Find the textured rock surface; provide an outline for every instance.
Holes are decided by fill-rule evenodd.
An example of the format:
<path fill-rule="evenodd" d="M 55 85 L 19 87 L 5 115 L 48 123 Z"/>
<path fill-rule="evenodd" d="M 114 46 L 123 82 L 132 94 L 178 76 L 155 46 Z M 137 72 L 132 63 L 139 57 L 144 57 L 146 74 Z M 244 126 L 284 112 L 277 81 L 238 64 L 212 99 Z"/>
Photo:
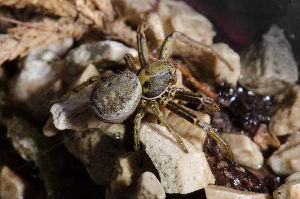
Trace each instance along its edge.
<path fill-rule="evenodd" d="M 135 176 L 139 171 L 139 163 L 137 154 L 133 152 L 128 152 L 118 157 L 117 161 L 116 162 L 116 169 L 115 173 L 117 173 L 117 177 L 112 181 L 110 185 L 112 193 L 113 192 L 117 192 L 120 190 L 125 189 L 132 184 L 133 181 Z"/>
<path fill-rule="evenodd" d="M 99 128 L 79 132 L 69 131 L 64 131 L 64 137 L 66 141 L 65 145 L 70 153 L 80 160 L 85 166 L 90 176 L 96 184 L 105 185 L 109 185 L 114 178 L 114 169 L 116 162 L 117 156 L 122 154 L 126 152 L 124 141 L 124 135 L 125 129 L 124 125 L 120 124 L 106 124 Z"/>
<path fill-rule="evenodd" d="M 300 172 L 298 172 L 291 175 L 287 178 L 286 179 L 284 184 L 282 185 L 273 193 L 274 199 L 299 199 L 300 197 Z"/>
<path fill-rule="evenodd" d="M 217 63 L 213 69 L 214 71 L 214 78 L 218 78 L 223 79 L 225 80 L 235 88 L 240 77 L 241 64 L 240 63 L 240 58 L 239 54 L 234 51 L 226 44 L 222 43 L 217 43 L 219 44 L 212 44 L 210 47 L 223 57 L 231 66 L 233 70 L 234 71 L 230 71 L 229 69 L 222 61 L 218 60 Z M 212 63 L 208 63 L 207 62 L 206 67 L 211 68 Z M 218 58 L 213 58 L 216 59 Z"/>
<path fill-rule="evenodd" d="M 95 84 L 92 84 L 76 93 L 76 94 L 70 96 L 66 99 L 53 105 L 50 110 L 53 116 L 53 122 L 56 128 L 60 130 L 68 129 L 77 130 L 84 130 L 88 128 L 96 128 L 102 126 L 103 122 L 96 118 L 95 114 L 92 111 L 89 105 L 90 101 L 90 95 Z M 85 81 L 90 77 L 96 75 L 100 75 L 96 69 L 93 65 L 89 65 L 83 73 L 79 79 L 74 86 L 80 84 Z"/>
<path fill-rule="evenodd" d="M 179 146 L 176 141 L 165 127 L 158 125 L 146 123 L 141 126 L 140 138 L 141 142 L 145 145 L 145 149 L 159 173 L 162 185 L 167 193 L 179 193 L 183 194 L 192 192 L 205 187 L 209 184 L 214 184 L 214 178 L 209 167 L 204 153 L 185 140 L 182 140 L 190 153 L 184 153 Z"/>
<path fill-rule="evenodd" d="M 192 39 L 193 39 L 206 45 L 211 45 L 213 37 L 212 34 L 212 24 L 208 20 L 208 19 L 199 13 L 198 13 L 192 8 L 185 3 L 180 1 L 172 1 L 165 0 L 161 1 L 157 10 L 158 14 L 162 20 L 163 25 L 166 35 L 174 31 L 178 31 L 182 32 Z M 179 41 L 176 41 L 174 45 L 173 54 L 177 54 L 190 53 L 198 56 L 201 52 L 198 51 L 187 46 Z"/>
<path fill-rule="evenodd" d="M 207 199 L 221 199 L 219 198 L 226 199 L 236 199 L 240 198 L 247 199 L 272 199 L 272 197 L 270 195 L 266 194 L 261 194 L 253 192 L 246 191 L 242 191 L 226 187 L 222 186 L 212 185 L 208 185 L 205 189 L 205 191 Z"/>
<path fill-rule="evenodd" d="M 233 159 L 236 163 L 253 168 L 254 169 L 259 169 L 262 165 L 264 161 L 264 159 L 258 145 L 251 141 L 250 138 L 244 135 L 228 134 L 222 134 L 222 138 L 226 140 L 228 143 L 232 151 L 233 155 Z"/>
<path fill-rule="evenodd" d="M 182 137 L 188 141 L 200 150 L 202 151 L 203 149 L 203 144 L 205 140 L 207 133 L 199 128 L 198 126 L 193 124 L 181 117 L 177 115 L 173 112 L 170 112 L 170 113 L 167 117 L 168 122 L 174 127 L 175 131 L 176 132 Z M 201 120 L 207 123 L 210 123 L 210 119 L 209 115 L 201 113 L 201 112 L 188 109 L 189 111 L 197 116 L 199 120 Z"/>
<path fill-rule="evenodd" d="M 138 199 L 163 199 L 166 197 L 165 192 L 162 186 L 159 181 L 153 173 L 149 172 L 146 172 L 142 174 L 139 180 L 137 196 Z"/>
<path fill-rule="evenodd" d="M 270 167 L 271 167 L 273 171 L 279 175 L 290 175 L 296 172 L 300 172 L 300 152 L 299 154 L 300 148 L 300 134 L 299 132 L 295 132 L 289 137 L 287 142 L 279 147 L 279 149 L 273 153 L 271 157 L 269 158 L 267 162 Z"/>
<path fill-rule="evenodd" d="M 28 188 L 27 184 L 26 184 L 25 180 L 24 180 L 9 168 L 7 166 L 3 166 L 0 173 L 0 195 L 1 199 L 6 199 L 23 198 L 25 194 L 26 188 Z"/>
<path fill-rule="evenodd" d="M 14 99 L 18 102 L 24 103 L 35 113 L 43 115 L 47 115 L 49 106 L 49 97 L 53 95 L 53 94 L 62 87 L 57 88 L 50 86 L 61 74 L 62 71 L 61 66 L 64 62 L 62 58 L 66 52 L 73 44 L 73 40 L 74 39 L 70 38 L 63 41 L 59 41 L 49 45 L 49 46 L 33 50 L 29 54 L 26 58 L 23 64 L 23 68 L 21 72 L 14 77 L 15 79 L 11 86 L 11 91 Z"/>
<path fill-rule="evenodd" d="M 151 9 L 155 1 L 153 0 L 142 1 L 138 0 L 114 0 L 114 4 L 118 7 L 124 16 L 126 22 L 131 24 L 136 27 L 142 22 L 143 18 L 143 12 Z M 160 46 L 164 39 L 165 39 L 165 35 L 163 25 L 161 20 L 157 13 L 158 12 L 152 12 L 149 19 L 148 29 L 145 33 L 147 40 L 151 40 L 156 46 Z"/>
<path fill-rule="evenodd" d="M 282 136 L 285 135 L 290 134 L 300 129 L 300 110 L 299 112 L 300 106 L 300 86 L 298 85 L 294 85 L 282 93 L 275 96 L 274 99 L 276 105 L 273 109 L 274 115 L 273 115 L 269 124 L 269 128 L 271 132 L 278 136 Z"/>
<path fill-rule="evenodd" d="M 71 65 L 69 68 L 72 69 L 72 65 L 74 64 L 83 67 L 93 63 L 97 63 L 105 61 L 110 61 L 121 62 L 125 63 L 123 59 L 125 54 L 128 53 L 135 57 L 137 56 L 137 50 L 127 47 L 119 42 L 107 40 L 105 41 L 101 41 L 90 44 L 88 44 L 82 45 L 75 49 L 69 52 L 66 58 Z"/>
<path fill-rule="evenodd" d="M 241 53 L 241 79 L 239 80 L 240 84 L 249 90 L 253 91 L 259 94 L 266 95 L 273 95 L 282 91 L 287 87 L 291 85 L 295 84 L 298 79 L 298 71 L 297 64 L 293 57 L 293 53 L 291 47 L 289 43 L 285 37 L 283 31 L 276 25 L 272 25 L 268 32 L 263 35 L 260 41 L 250 43 L 248 47 Z"/>

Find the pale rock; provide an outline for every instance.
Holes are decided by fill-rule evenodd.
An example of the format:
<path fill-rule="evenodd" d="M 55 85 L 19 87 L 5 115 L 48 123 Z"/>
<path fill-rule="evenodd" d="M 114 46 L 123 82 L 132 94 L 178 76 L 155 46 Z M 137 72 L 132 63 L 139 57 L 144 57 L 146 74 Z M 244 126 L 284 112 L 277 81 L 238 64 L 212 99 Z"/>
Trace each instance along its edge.
<path fill-rule="evenodd" d="M 20 156 L 27 161 L 33 164 L 38 168 L 39 172 L 39 177 L 44 183 L 44 187 L 50 198 L 62 198 L 66 193 L 65 187 L 75 187 L 78 185 L 78 181 L 71 177 L 62 173 L 68 164 L 67 162 L 71 156 L 64 147 L 61 147 L 61 144 L 68 142 L 68 139 L 63 139 L 63 141 L 58 141 L 58 139 L 50 139 L 41 133 L 41 129 L 34 124 L 26 118 L 26 119 L 19 116 L 13 116 L 9 122 L 10 122 L 7 126 L 7 137 L 10 139 L 13 146 Z M 27 166 L 28 162 L 20 166 L 15 170 L 19 170 Z M 34 195 L 30 195 L 31 198 L 37 198 L 40 196 L 32 194 Z M 71 133 L 71 137 L 76 135 Z M 67 190 L 67 194 L 71 194 Z"/>
<path fill-rule="evenodd" d="M 274 97 L 274 101 L 276 105 L 273 109 L 274 114 L 271 119 L 269 125 L 269 130 L 276 135 L 279 136 L 290 134 L 300 129 L 300 120 L 297 118 L 300 118 L 300 87 L 299 85 L 295 85 L 287 89 L 282 93 L 279 94 Z"/>
<path fill-rule="evenodd" d="M 103 62 L 104 61 L 111 61 L 116 62 L 125 63 L 124 59 L 123 58 L 126 53 L 130 54 L 136 58 L 138 54 L 136 49 L 130 48 L 126 46 L 121 43 L 115 41 L 105 40 L 106 41 L 101 41 L 90 44 L 87 44 L 81 45 L 77 48 L 70 51 L 66 57 L 66 59 L 69 63 L 68 68 L 71 73 L 74 67 L 72 66 L 79 66 L 83 68 L 90 64 L 94 64 Z"/>
<path fill-rule="evenodd" d="M 212 44 L 210 47 L 214 50 L 220 55 L 229 63 L 233 70 L 232 72 L 225 63 L 220 60 L 219 59 L 217 63 L 213 69 L 214 71 L 214 78 L 213 82 L 217 78 L 223 79 L 234 87 L 236 87 L 238 80 L 239 80 L 241 67 L 239 54 L 234 51 L 226 44 L 222 43 L 217 43 L 219 44 Z M 211 68 L 211 62 L 209 65 L 209 62 L 206 66 L 206 67 Z M 217 59 L 216 56 L 215 59 Z"/>
<path fill-rule="evenodd" d="M 287 178 L 286 179 L 284 184 L 277 188 L 277 190 L 273 192 L 274 199 L 299 199 L 300 197 L 300 172 L 298 172 L 291 175 Z"/>
<path fill-rule="evenodd" d="M 110 185 L 112 193 L 113 192 L 117 192 L 118 190 L 125 189 L 132 184 L 133 181 L 135 176 L 139 170 L 139 163 L 138 158 L 139 158 L 135 152 L 129 152 L 122 155 L 117 159 L 115 173 L 117 173 L 117 178 L 112 181 Z"/>
<path fill-rule="evenodd" d="M 278 150 L 274 152 L 268 160 L 267 163 L 277 175 L 290 175 L 296 172 L 300 172 L 300 152 L 299 154 L 300 148 L 300 133 L 298 132 L 294 132 L 296 133 L 291 134 L 286 143 L 280 146 Z"/>
<path fill-rule="evenodd" d="M 3 166 L 1 170 L 0 177 L 0 195 L 1 199 L 14 199 L 23 198 L 28 188 L 27 184 L 24 180 L 8 167 L 7 166 Z"/>
<path fill-rule="evenodd" d="M 204 142 L 206 138 L 207 134 L 205 131 L 201 130 L 198 126 L 191 123 L 185 119 L 177 115 L 173 112 L 172 113 L 171 111 L 167 117 L 168 122 L 174 127 L 176 133 L 177 133 L 182 137 L 188 141 L 200 150 L 202 151 Z M 210 123 L 210 119 L 209 115 L 196 111 L 186 108 L 189 111 L 193 114 L 197 116 L 199 120 L 203 121 L 209 124 Z"/>
<path fill-rule="evenodd" d="M 161 18 L 166 35 L 174 31 L 178 31 L 183 33 L 190 38 L 195 40 L 203 44 L 208 46 L 212 44 L 213 36 L 212 31 L 213 33 L 213 27 L 209 20 L 182 1 L 177 1 L 161 0 L 158 6 L 157 12 L 160 17 Z M 188 47 L 180 41 L 176 41 L 173 46 L 173 54 L 178 55 L 187 53 L 195 55 L 199 55 L 199 51 L 192 48 Z"/>
<path fill-rule="evenodd" d="M 204 153 L 182 138 L 184 144 L 189 152 L 188 153 L 184 153 L 170 132 L 163 126 L 147 123 L 141 125 L 140 140 L 145 147 L 145 151 L 150 157 L 160 176 L 161 183 L 166 193 L 178 193 L 185 194 L 204 188 L 209 184 L 213 184 L 215 180 L 213 175 L 210 169 Z"/>
<path fill-rule="evenodd" d="M 264 34 L 259 40 L 255 40 L 251 43 L 242 51 L 241 56 L 241 76 L 239 83 L 244 87 L 259 94 L 264 95 L 274 95 L 285 90 L 289 86 L 293 85 L 297 82 L 298 78 L 298 69 L 297 64 L 294 58 L 291 46 L 285 36 L 282 30 L 276 25 L 272 25 L 267 33 Z"/>
<path fill-rule="evenodd" d="M 101 127 L 96 129 L 88 129 L 90 130 L 76 132 L 72 131 L 63 131 L 64 143 L 69 152 L 82 162 L 86 168 L 92 180 L 98 184 L 103 185 L 110 185 L 111 181 L 114 180 L 114 169 L 116 162 L 118 156 L 126 152 L 127 142 L 124 141 L 125 126 L 120 124 L 106 124 Z"/>
<path fill-rule="evenodd" d="M 117 7 L 121 10 L 120 11 L 125 18 L 125 21 L 133 26 L 137 28 L 142 22 L 143 20 L 145 10 L 146 11 L 152 9 L 155 3 L 155 1 L 151 0 L 146 1 L 134 0 L 113 0 L 112 3 Z M 152 12 L 149 16 L 148 27 L 147 31 L 145 31 L 146 39 L 153 41 L 155 46 L 159 47 L 165 38 L 165 35 L 163 26 L 162 22 L 160 18 L 156 12 Z"/>
<path fill-rule="evenodd" d="M 205 189 L 206 197 L 208 199 L 238 199 L 242 198 L 245 199 L 272 199 L 271 195 L 265 194 L 238 190 L 231 188 L 223 186 L 212 185 L 208 185 Z"/>
<path fill-rule="evenodd" d="M 73 39 L 70 38 L 63 41 L 59 41 L 49 45 L 49 46 L 33 50 L 26 57 L 22 71 L 17 79 L 17 82 L 14 89 L 16 98 L 21 101 L 25 101 L 29 99 L 30 96 L 40 89 L 47 85 L 57 77 L 57 73 L 53 68 L 53 64 L 59 60 L 62 55 L 73 45 Z"/>
<path fill-rule="evenodd" d="M 55 136 L 59 131 L 55 126 L 53 122 L 53 116 L 51 115 L 47 121 L 44 127 L 43 128 L 43 134 L 48 137 Z"/>
<path fill-rule="evenodd" d="M 153 173 L 149 172 L 146 172 L 142 174 L 139 180 L 138 187 L 137 198 L 140 199 L 162 199 L 166 198 L 165 192 L 162 186 L 159 181 Z"/>
<path fill-rule="evenodd" d="M 264 158 L 260 150 L 259 146 L 255 143 L 248 137 L 244 135 L 230 134 L 225 133 L 221 137 L 225 140 L 226 140 L 232 151 L 233 155 L 233 159 L 236 163 L 255 169 L 260 169 L 264 161 Z"/>
<path fill-rule="evenodd" d="M 48 113 L 49 98 L 54 92 L 50 86 L 61 74 L 61 67 L 64 61 L 63 61 L 62 57 L 66 52 L 73 44 L 73 40 L 74 39 L 70 38 L 65 40 L 56 42 L 45 47 L 35 49 L 30 52 L 25 59 L 21 72 L 14 77 L 11 86 L 11 90 L 14 100 L 27 104 L 33 111 L 37 113 L 42 114 Z"/>
<path fill-rule="evenodd" d="M 93 89 L 94 83 L 72 95 L 62 101 L 56 103 L 51 107 L 50 111 L 53 116 L 53 122 L 56 128 L 60 130 L 68 129 L 77 130 L 84 130 L 90 128 L 96 128 L 100 127 L 106 123 L 99 120 L 92 111 L 89 105 L 90 101 L 90 95 Z M 74 87 L 84 82 L 90 77 L 95 76 L 100 74 L 95 67 L 91 63 L 85 70 L 82 74 L 78 81 L 72 86 Z"/>

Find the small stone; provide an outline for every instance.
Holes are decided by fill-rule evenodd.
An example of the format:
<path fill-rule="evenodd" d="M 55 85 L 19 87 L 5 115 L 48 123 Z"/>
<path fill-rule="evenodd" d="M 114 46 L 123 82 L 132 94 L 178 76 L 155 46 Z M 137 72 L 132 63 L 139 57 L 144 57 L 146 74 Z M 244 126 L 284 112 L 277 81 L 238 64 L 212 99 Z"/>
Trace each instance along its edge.
<path fill-rule="evenodd" d="M 266 194 L 262 194 L 253 192 L 237 190 L 232 188 L 222 186 L 212 185 L 208 185 L 205 189 L 205 191 L 207 199 L 221 199 L 219 198 L 226 199 L 231 199 L 235 198 L 236 199 L 240 198 L 247 199 L 272 199 L 272 197 L 270 195 Z"/>
<path fill-rule="evenodd" d="M 50 89 L 52 84 L 61 74 L 62 67 L 63 61 L 62 57 L 66 52 L 73 44 L 73 40 L 74 39 L 70 38 L 65 40 L 56 42 L 46 47 L 39 48 L 31 51 L 26 58 L 23 65 L 20 73 L 14 77 L 15 79 L 11 87 L 11 90 L 14 100 L 27 104 L 34 112 L 40 114 L 45 115 L 45 113 L 49 113 L 49 96 L 53 95 L 54 91 Z"/>
<path fill-rule="evenodd" d="M 300 118 L 300 110 L 299 112 L 300 104 L 300 86 L 298 85 L 294 85 L 282 93 L 277 95 L 274 97 L 274 101 L 276 105 L 273 109 L 274 114 L 271 119 L 269 125 L 270 132 L 271 132 L 278 136 L 282 136 L 285 135 L 290 134 L 300 129 L 300 120 L 297 118 Z"/>
<path fill-rule="evenodd" d="M 137 196 L 138 199 L 162 199 L 166 198 L 165 192 L 162 186 L 159 181 L 153 173 L 149 172 L 146 172 L 142 174 L 139 180 Z"/>
<path fill-rule="evenodd" d="M 96 128 L 102 126 L 104 122 L 100 121 L 92 111 L 89 105 L 90 101 L 90 97 L 94 83 L 72 95 L 60 102 L 56 103 L 51 107 L 50 111 L 53 116 L 53 122 L 56 128 L 60 130 L 70 129 L 79 131 L 84 130 L 88 128 Z M 78 81 L 77 81 L 73 87 L 82 83 L 92 76 L 99 75 L 99 74 L 95 67 L 91 63 L 85 70 L 82 74 Z"/>
<path fill-rule="evenodd" d="M 233 155 L 233 159 L 236 163 L 255 169 L 257 169 L 261 168 L 262 164 L 263 164 L 264 160 L 263 156 L 260 150 L 258 145 L 255 143 L 248 137 L 244 135 L 230 134 L 222 134 L 222 138 L 226 140 L 230 147 L 232 151 Z"/>
<path fill-rule="evenodd" d="M 135 57 L 138 55 L 137 50 L 127 47 L 121 43 L 114 41 L 107 40 L 105 41 L 101 41 L 90 44 L 88 44 L 80 45 L 78 48 L 71 50 L 68 54 L 66 58 L 70 64 L 69 65 L 68 67 L 71 71 L 73 65 L 77 65 L 83 67 L 83 68 L 90 64 L 94 64 L 103 62 L 104 61 L 111 61 L 125 63 L 123 59 L 126 53 L 130 54 Z"/>
<path fill-rule="evenodd" d="M 284 184 L 282 185 L 273 193 L 274 199 L 299 199 L 300 197 L 300 172 L 298 172 L 291 175 L 287 178 L 286 179 Z"/>
<path fill-rule="evenodd" d="M 43 132 L 45 136 L 49 137 L 54 136 L 58 133 L 59 133 L 59 130 L 54 126 L 53 121 L 53 116 L 50 116 L 45 125 L 43 128 Z"/>
<path fill-rule="evenodd" d="M 167 117 L 167 121 L 174 127 L 175 131 L 176 132 L 182 137 L 188 141 L 200 150 L 202 151 L 204 142 L 206 138 L 207 134 L 205 131 L 201 130 L 198 126 L 191 123 L 185 119 L 177 115 L 173 112 L 170 112 L 168 116 Z M 198 119 L 207 123 L 210 123 L 210 119 L 209 115 L 196 111 L 186 108 L 190 112 L 198 117 Z"/>
<path fill-rule="evenodd" d="M 222 43 L 217 43 L 219 44 L 212 44 L 210 47 L 214 50 L 220 55 L 229 63 L 233 70 L 231 72 L 227 65 L 220 60 L 219 59 L 217 63 L 213 69 L 214 71 L 214 78 L 218 78 L 223 79 L 230 84 L 235 88 L 240 77 L 241 64 L 240 63 L 240 58 L 239 54 L 234 51 L 226 44 Z M 211 68 L 211 64 L 207 63 L 205 67 Z M 215 79 L 212 81 L 215 82 Z M 217 59 L 216 56 L 215 59 Z"/>
<path fill-rule="evenodd" d="M 145 146 L 146 153 L 148 154 L 159 173 L 162 185 L 166 193 L 179 193 L 184 194 L 192 192 L 205 187 L 209 184 L 213 184 L 215 181 L 208 164 L 204 153 L 181 137 L 189 153 L 184 153 L 169 131 L 163 126 L 148 123 L 144 123 L 141 127 L 140 136 L 140 140 Z"/>
<path fill-rule="evenodd" d="M 98 184 L 103 185 L 110 185 L 111 181 L 114 180 L 114 169 L 116 162 L 117 157 L 122 154 L 126 152 L 126 143 L 124 143 L 124 135 L 125 129 L 124 125 L 118 124 L 106 124 L 101 127 L 96 129 L 88 129 L 90 130 L 76 132 L 72 131 L 64 131 L 63 135 L 66 141 L 64 141 L 65 145 L 69 152 L 82 162 L 86 168 L 92 180 Z"/>
<path fill-rule="evenodd" d="M 262 95 L 274 95 L 285 90 L 289 86 L 293 85 L 297 82 L 298 78 L 298 71 L 297 64 L 293 56 L 292 49 L 288 41 L 285 37 L 283 31 L 276 25 L 272 25 L 268 32 L 264 34 L 260 40 L 251 43 L 245 48 L 241 54 L 241 77 L 239 81 L 242 86 L 250 90 Z"/>
<path fill-rule="evenodd" d="M 114 5 L 120 8 L 120 11 L 125 18 L 125 21 L 135 27 L 137 27 L 142 23 L 144 15 L 143 12 L 144 12 L 151 9 L 155 3 L 155 1 L 151 0 L 151 1 L 129 0 L 115 0 Z M 165 35 L 163 26 L 162 22 L 160 18 L 156 12 L 152 12 L 149 16 L 148 28 L 146 32 L 145 33 L 147 40 L 155 41 L 154 42 L 154 46 L 155 44 L 158 48 L 159 47 L 165 38 Z"/>
<path fill-rule="evenodd" d="M 0 177 L 0 195 L 1 199 L 16 199 L 23 198 L 25 194 L 27 186 L 25 181 L 8 167 L 7 166 L 3 166 L 1 170 Z"/>
<path fill-rule="evenodd" d="M 125 189 L 132 184 L 133 181 L 135 176 L 139 170 L 138 171 L 139 165 L 138 158 L 139 158 L 136 153 L 133 152 L 129 152 L 122 155 L 117 159 L 116 168 L 117 178 L 111 182 L 111 191 L 114 192 L 115 192 L 121 189 Z"/>
<path fill-rule="evenodd" d="M 300 147 L 300 133 L 298 132 L 294 132 L 296 133 L 291 134 L 286 143 L 280 146 L 278 150 L 274 152 L 268 160 L 267 163 L 277 175 L 290 175 L 296 172 L 300 172 L 300 153 L 299 155 Z"/>
<path fill-rule="evenodd" d="M 213 26 L 206 17 L 195 11 L 192 7 L 188 6 L 185 2 L 179 1 L 174 1 L 162 0 L 159 4 L 157 12 L 161 19 L 163 24 L 164 29 L 166 34 L 168 34 L 174 31 L 178 31 L 183 33 L 190 38 L 202 43 L 206 45 L 211 45 L 213 40 L 212 31 Z M 180 41 L 176 41 L 173 46 L 173 54 L 179 55 L 187 53 L 195 55 L 199 55 L 199 51 L 187 46 Z"/>

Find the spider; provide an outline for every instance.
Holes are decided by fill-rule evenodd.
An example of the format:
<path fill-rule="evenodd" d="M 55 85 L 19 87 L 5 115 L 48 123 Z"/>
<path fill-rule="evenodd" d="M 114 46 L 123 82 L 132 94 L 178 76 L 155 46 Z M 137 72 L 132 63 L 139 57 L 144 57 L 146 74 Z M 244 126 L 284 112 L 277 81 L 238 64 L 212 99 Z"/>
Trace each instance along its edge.
<path fill-rule="evenodd" d="M 201 104 L 208 108 L 200 112 L 208 114 L 219 110 L 218 105 L 214 103 L 212 99 L 199 94 L 172 87 L 176 82 L 175 68 L 172 63 L 168 60 L 170 56 L 173 44 L 176 39 L 191 47 L 208 52 L 215 56 L 227 65 L 232 72 L 232 68 L 227 61 L 209 47 L 189 38 L 183 33 L 175 31 L 171 33 L 167 36 L 162 44 L 156 61 L 149 61 L 145 35 L 144 33 L 148 26 L 148 13 L 145 13 L 142 23 L 138 26 L 137 33 L 137 41 L 138 53 L 140 65 L 140 69 L 137 69 L 134 63 L 133 58 L 130 54 L 125 54 L 124 59 L 130 71 L 123 72 L 107 77 L 94 76 L 61 97 L 50 102 L 55 103 L 61 101 L 73 94 L 93 83 L 98 82 L 93 89 L 90 98 L 90 106 L 101 121 L 112 123 L 118 123 L 125 120 L 138 108 L 134 121 L 134 147 L 136 152 L 139 153 L 140 148 L 139 133 L 142 119 L 146 112 L 147 107 L 150 107 L 159 120 L 168 130 L 176 140 L 183 152 L 188 153 L 188 151 L 179 135 L 175 132 L 173 128 L 166 119 L 159 107 L 160 104 L 192 123 L 196 125 L 201 129 L 205 131 L 212 137 L 222 146 L 226 149 L 231 161 L 232 161 L 232 153 L 228 145 L 210 125 L 200 120 L 193 114 L 182 106 L 172 101 L 174 99 Z"/>

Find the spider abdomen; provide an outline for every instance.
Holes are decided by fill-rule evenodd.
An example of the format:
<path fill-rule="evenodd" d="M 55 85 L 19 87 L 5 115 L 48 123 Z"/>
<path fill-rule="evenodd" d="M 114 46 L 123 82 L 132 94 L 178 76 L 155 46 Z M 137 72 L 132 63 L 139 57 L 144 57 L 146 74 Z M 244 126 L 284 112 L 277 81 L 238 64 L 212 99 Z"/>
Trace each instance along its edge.
<path fill-rule="evenodd" d="M 107 77 L 103 78 L 94 88 L 90 98 L 91 107 L 96 114 L 99 119 L 105 122 L 114 123 L 118 123 L 123 121 L 127 119 L 135 110 L 138 104 L 141 97 L 142 89 L 140 82 L 138 78 L 134 73 L 130 71 L 126 71 Z"/>

